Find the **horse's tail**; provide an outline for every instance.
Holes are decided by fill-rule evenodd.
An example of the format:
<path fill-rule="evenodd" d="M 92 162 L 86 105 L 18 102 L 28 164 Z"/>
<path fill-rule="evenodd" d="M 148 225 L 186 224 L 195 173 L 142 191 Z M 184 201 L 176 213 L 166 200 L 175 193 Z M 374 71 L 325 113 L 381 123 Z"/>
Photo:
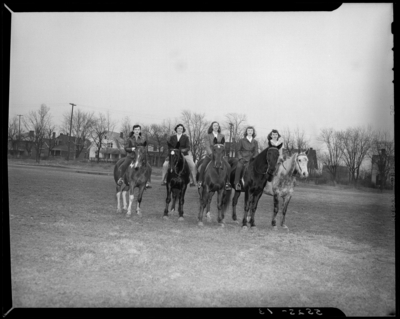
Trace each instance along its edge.
<path fill-rule="evenodd" d="M 232 194 L 232 189 L 225 191 L 225 195 L 223 199 L 222 206 L 222 211 L 224 214 L 227 209 L 229 205 Z"/>

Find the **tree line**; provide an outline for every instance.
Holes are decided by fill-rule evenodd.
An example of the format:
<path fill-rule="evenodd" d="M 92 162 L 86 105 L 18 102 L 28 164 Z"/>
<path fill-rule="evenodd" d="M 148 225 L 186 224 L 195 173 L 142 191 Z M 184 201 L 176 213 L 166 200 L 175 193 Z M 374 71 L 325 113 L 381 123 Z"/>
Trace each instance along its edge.
<path fill-rule="evenodd" d="M 395 145 L 394 140 L 387 131 L 373 131 L 370 126 L 362 127 L 349 128 L 345 130 L 336 130 L 332 128 L 326 128 L 322 129 L 318 138 L 326 148 L 319 152 L 319 160 L 326 168 L 330 175 L 332 181 L 336 184 L 339 166 L 347 166 L 349 174 L 349 181 L 355 186 L 358 184 L 361 168 L 363 161 L 367 159 L 371 161 L 376 168 L 381 179 L 380 186 L 382 190 L 385 186 L 390 173 L 394 171 L 394 149 Z"/>
<path fill-rule="evenodd" d="M 88 142 L 94 143 L 99 151 L 104 145 L 107 133 L 115 131 L 120 132 L 123 143 L 127 140 L 134 124 L 140 124 L 142 128 L 142 134 L 153 141 L 157 149 L 158 160 L 162 160 L 167 140 L 173 132 L 175 125 L 180 123 L 184 125 L 192 147 L 191 151 L 195 162 L 206 155 L 203 141 L 211 122 L 204 113 L 199 113 L 188 110 L 183 110 L 179 117 L 166 119 L 161 122 L 148 125 L 135 121 L 135 123 L 127 116 L 121 119 L 120 126 L 112 117 L 109 111 L 105 114 L 101 113 L 85 112 L 78 108 L 72 115 L 69 111 L 64 113 L 60 125 L 56 126 L 53 122 L 49 107 L 43 103 L 38 110 L 29 112 L 29 114 L 22 116 L 22 124 L 17 115 L 9 119 L 8 138 L 14 150 L 18 144 L 22 143 L 30 154 L 30 147 L 34 147 L 36 151 L 36 160 L 40 162 L 40 151 L 46 138 L 50 143 L 48 153 L 56 146 L 51 142 L 53 133 L 57 130 L 67 133 L 71 132 L 70 141 L 74 146 L 77 157 L 81 154 Z M 363 161 L 369 159 L 374 160 L 382 180 L 386 181 L 389 174 L 394 167 L 394 139 L 386 132 L 375 132 L 369 127 L 357 127 L 344 130 L 336 130 L 332 128 L 325 128 L 321 129 L 318 139 L 324 147 L 317 149 L 318 160 L 326 169 L 329 173 L 333 182 L 337 182 L 338 166 L 347 166 L 349 173 L 349 181 L 356 185 L 360 176 L 360 171 Z M 229 143 L 228 151 L 230 156 L 235 156 L 236 150 L 233 146 L 242 137 L 248 124 L 246 114 L 228 113 L 220 123 L 221 129 Z M 310 138 L 303 129 L 286 127 L 279 130 L 284 139 L 284 148 L 289 155 L 298 150 L 307 150 L 310 146 Z M 260 151 L 268 146 L 267 136 L 257 136 Z M 32 134 L 20 134 L 22 125 L 23 130 Z M 122 145 L 116 145 L 118 149 Z"/>

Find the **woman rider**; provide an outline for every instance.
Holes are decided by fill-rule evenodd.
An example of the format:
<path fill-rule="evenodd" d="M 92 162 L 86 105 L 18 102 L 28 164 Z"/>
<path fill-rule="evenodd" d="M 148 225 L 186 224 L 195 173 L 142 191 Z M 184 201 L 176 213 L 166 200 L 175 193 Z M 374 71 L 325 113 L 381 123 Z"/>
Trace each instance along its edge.
<path fill-rule="evenodd" d="M 120 177 L 117 183 L 118 185 L 122 185 L 123 181 L 123 177 L 128 167 L 131 163 L 133 159 L 132 155 L 133 150 L 131 149 L 138 146 L 144 146 L 144 148 L 147 144 L 146 138 L 142 136 L 141 131 L 141 126 L 139 125 L 134 125 L 133 127 L 133 131 L 130 133 L 129 137 L 126 142 L 124 148 L 127 153 L 125 160 L 121 166 L 119 168 L 119 177 Z M 151 176 L 149 176 L 149 180 L 146 184 L 146 188 L 151 188 Z M 147 156 L 147 151 L 145 151 L 145 156 Z"/>
<path fill-rule="evenodd" d="M 273 129 L 269 134 L 267 137 L 268 141 L 268 147 L 269 147 L 273 146 L 278 148 L 279 152 L 278 165 L 283 162 L 283 152 L 282 148 L 283 144 L 283 139 L 279 133 L 277 129 Z M 272 181 L 269 181 L 270 178 L 269 178 L 266 185 L 265 190 L 267 194 L 273 195 L 272 185 Z"/>
<path fill-rule="evenodd" d="M 221 132 L 220 124 L 214 120 L 211 124 L 208 130 L 208 133 L 205 138 L 205 143 L 206 155 L 201 166 L 199 175 L 198 186 L 200 188 L 203 182 L 205 170 L 208 164 L 211 160 L 212 151 L 211 147 L 214 143 L 214 139 L 216 139 L 217 143 L 224 144 L 225 142 L 225 136 Z M 229 181 L 230 171 L 230 166 L 225 156 L 224 155 L 223 159 L 226 164 L 228 168 L 226 184 L 226 190 L 231 190 L 231 185 Z"/>
<path fill-rule="evenodd" d="M 235 173 L 234 186 L 237 191 L 241 190 L 241 186 L 239 181 L 241 176 L 244 165 L 248 163 L 251 159 L 259 154 L 259 148 L 257 140 L 255 140 L 256 133 L 254 127 L 250 126 L 246 128 L 243 138 L 239 140 L 237 147 L 237 156 L 238 160 L 237 167 Z"/>
<path fill-rule="evenodd" d="M 189 153 L 190 147 L 190 143 L 188 135 L 183 134 L 186 130 L 182 124 L 178 124 L 174 130 L 177 133 L 169 137 L 169 144 L 174 148 L 180 149 L 185 159 L 189 166 L 190 171 L 192 175 L 193 182 L 189 185 L 195 187 L 196 167 L 193 161 L 193 157 Z M 162 185 L 166 185 L 165 179 L 167 174 L 169 163 L 169 157 L 167 156 L 163 165 L 162 170 Z"/>

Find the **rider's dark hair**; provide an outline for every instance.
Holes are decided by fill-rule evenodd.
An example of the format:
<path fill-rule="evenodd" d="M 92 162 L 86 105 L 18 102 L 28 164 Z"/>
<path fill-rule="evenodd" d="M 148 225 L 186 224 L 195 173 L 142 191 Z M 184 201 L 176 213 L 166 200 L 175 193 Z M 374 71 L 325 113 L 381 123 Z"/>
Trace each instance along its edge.
<path fill-rule="evenodd" d="M 278 131 L 279 130 L 273 129 L 269 134 L 267 137 L 268 140 L 272 140 L 272 133 L 277 133 L 278 135 L 278 140 L 281 136 Z"/>
<path fill-rule="evenodd" d="M 133 136 L 133 132 L 135 128 L 139 128 L 141 131 L 141 126 L 137 124 L 133 126 L 131 134 L 130 133 L 129 137 Z M 140 137 L 142 135 L 140 131 L 139 133 Z"/>
<path fill-rule="evenodd" d="M 213 121 L 210 126 L 208 130 L 208 134 L 211 134 L 213 131 L 213 124 L 217 123 L 219 127 L 218 129 L 218 133 L 221 133 L 221 128 L 218 122 L 217 121 Z"/>
<path fill-rule="evenodd" d="M 253 132 L 252 137 L 255 138 L 256 136 L 256 132 L 254 127 L 253 126 L 249 126 L 245 129 L 244 133 L 244 137 L 247 137 L 247 130 L 249 129 L 253 129 Z"/>
<path fill-rule="evenodd" d="M 181 126 L 183 129 L 183 134 L 186 130 L 184 126 L 183 125 L 183 124 L 179 124 L 174 128 L 175 132 L 177 132 L 177 128 Z"/>

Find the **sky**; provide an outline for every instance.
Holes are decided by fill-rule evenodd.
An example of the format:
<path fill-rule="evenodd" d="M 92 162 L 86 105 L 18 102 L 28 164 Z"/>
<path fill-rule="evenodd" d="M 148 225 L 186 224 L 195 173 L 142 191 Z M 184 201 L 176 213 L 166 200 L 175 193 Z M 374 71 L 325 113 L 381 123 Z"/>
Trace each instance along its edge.
<path fill-rule="evenodd" d="M 61 124 L 62 115 L 71 111 L 71 103 L 76 104 L 75 109 L 105 114 L 109 109 L 112 119 L 118 123 L 115 131 L 119 131 L 123 118 L 129 116 L 132 124 L 161 124 L 163 120 L 179 118 L 183 109 L 205 114 L 207 120 L 223 122 L 227 113 L 247 114 L 247 124 L 255 126 L 258 137 L 266 137 L 271 130 L 302 129 L 314 148 L 319 148 L 318 136 L 322 128 L 344 129 L 351 127 L 371 125 L 373 129 L 394 132 L 394 118 L 390 108 L 394 106 L 393 70 L 393 36 L 391 32 L 393 17 L 393 3 L 346 3 L 333 12 L 73 12 L 66 13 L 48 12 L 12 13 L 9 117 L 39 110 L 41 103 L 49 106 L 54 124 Z"/>

